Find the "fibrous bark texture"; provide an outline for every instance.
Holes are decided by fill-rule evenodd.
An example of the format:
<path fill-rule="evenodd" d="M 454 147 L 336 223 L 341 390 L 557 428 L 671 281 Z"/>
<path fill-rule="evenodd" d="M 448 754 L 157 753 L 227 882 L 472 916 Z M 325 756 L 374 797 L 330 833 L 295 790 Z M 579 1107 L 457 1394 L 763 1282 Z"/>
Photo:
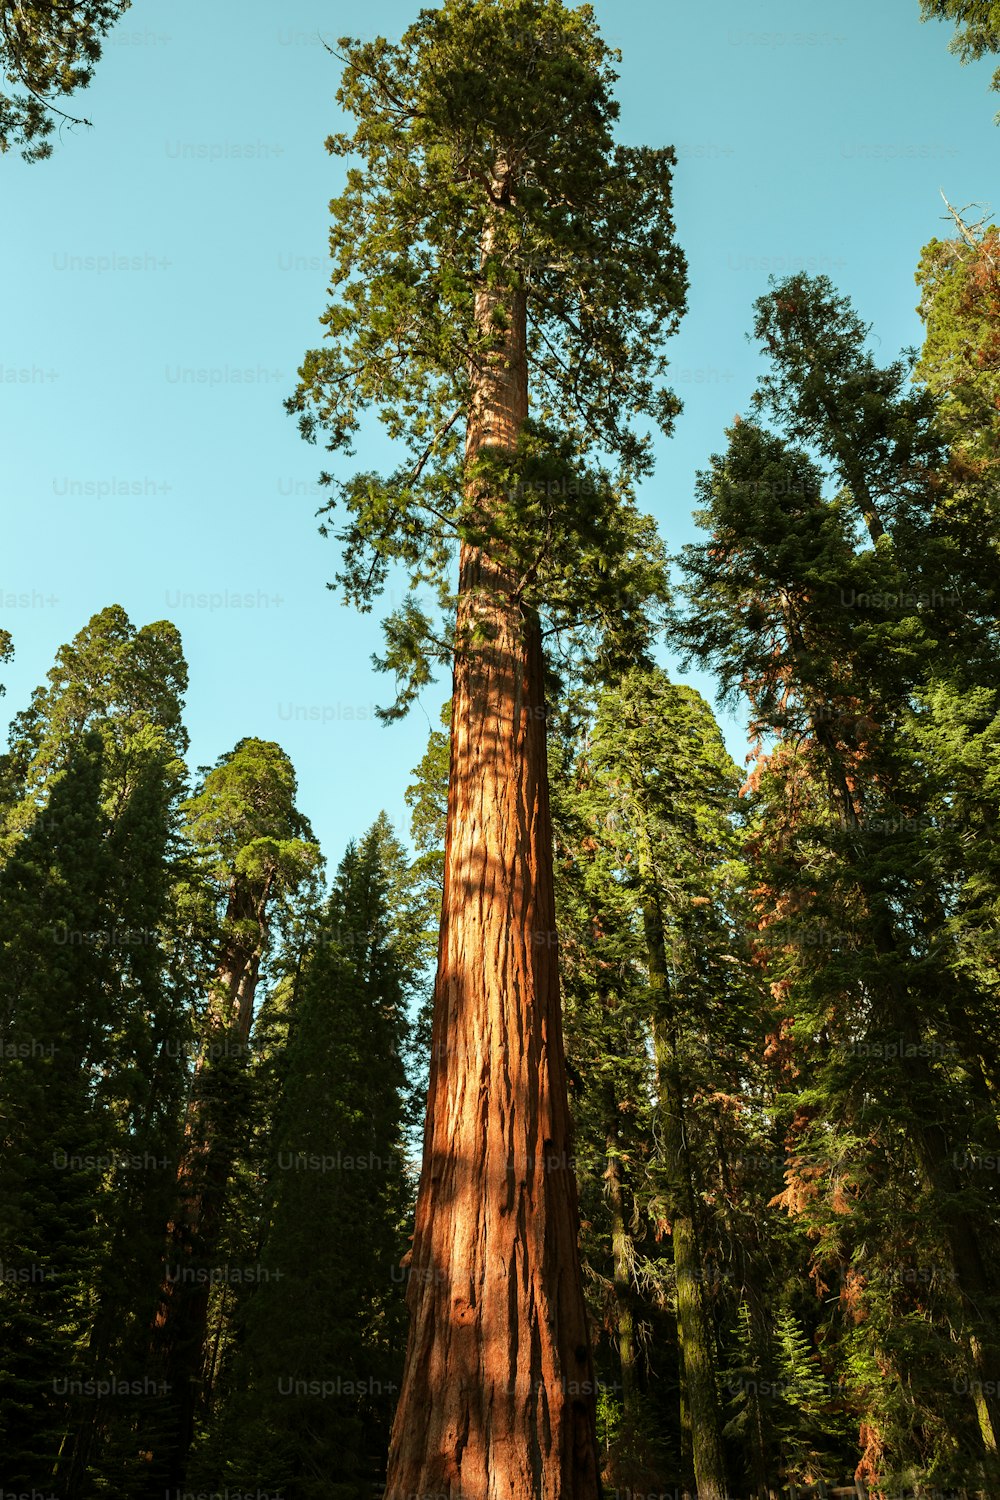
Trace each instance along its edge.
<path fill-rule="evenodd" d="M 594 1379 L 577 1244 L 578 1214 L 560 1011 L 546 756 L 544 669 L 539 622 L 517 595 L 514 570 L 468 544 L 461 554 L 444 889 L 424 1153 L 409 1271 L 410 1339 L 390 1451 L 386 1500 L 431 1496 L 460 1500 L 596 1500 L 599 1496 Z M 484 448 L 513 453 L 527 410 L 524 295 L 510 292 L 504 304 L 505 346 L 474 369 L 466 456 L 472 461 Z M 493 318 L 496 299 L 483 291 L 476 306 L 481 328 Z"/>

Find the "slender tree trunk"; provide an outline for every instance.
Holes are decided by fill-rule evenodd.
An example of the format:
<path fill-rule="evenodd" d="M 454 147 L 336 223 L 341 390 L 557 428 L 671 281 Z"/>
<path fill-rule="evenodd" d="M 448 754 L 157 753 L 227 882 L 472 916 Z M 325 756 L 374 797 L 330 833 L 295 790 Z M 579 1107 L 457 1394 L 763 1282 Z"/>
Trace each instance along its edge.
<path fill-rule="evenodd" d="M 618 1131 L 612 1128 L 607 1136 L 607 1189 L 611 1215 L 611 1237 L 619 1359 L 622 1379 L 622 1404 L 626 1418 L 635 1413 L 637 1385 L 637 1363 L 632 1298 L 631 1256 L 624 1207 L 624 1195 L 618 1151 Z"/>
<path fill-rule="evenodd" d="M 658 1078 L 662 1149 L 672 1213 L 671 1229 L 677 1292 L 677 1318 L 683 1382 L 690 1422 L 692 1457 L 698 1500 L 726 1500 L 728 1489 L 715 1376 L 714 1339 L 704 1305 L 703 1269 L 698 1249 L 691 1172 L 684 1130 L 684 1103 L 673 1026 L 668 1013 L 670 1003 L 662 918 L 655 901 L 649 900 L 644 907 L 644 922 L 649 960 L 650 985 L 653 992 L 653 1039 Z"/>
<path fill-rule="evenodd" d="M 768 1351 L 770 1327 L 765 1301 L 766 1278 L 762 1271 L 763 1256 L 756 1225 L 737 1228 L 733 1208 L 736 1200 L 724 1138 L 717 1109 L 712 1120 L 719 1171 L 720 1201 L 733 1255 L 739 1258 L 740 1272 L 738 1288 L 740 1299 L 747 1308 L 749 1345 L 759 1374 L 769 1373 Z M 752 1477 L 753 1500 L 768 1500 L 773 1495 L 768 1478 L 772 1468 L 768 1458 L 768 1444 L 759 1392 L 755 1387 L 747 1392 L 748 1428 L 742 1441 L 749 1446 L 749 1469 Z"/>
<path fill-rule="evenodd" d="M 152 1360 L 165 1385 L 169 1417 L 152 1461 L 150 1495 L 162 1496 L 164 1479 L 169 1490 L 181 1487 L 202 1394 L 211 1289 L 210 1271 L 217 1252 L 227 1187 L 232 1170 L 243 1105 L 242 1090 L 259 968 L 267 938 L 266 911 L 271 889 L 253 893 L 234 879 L 227 914 L 227 926 L 231 931 L 252 921 L 259 935 L 254 945 L 235 941 L 220 961 L 215 993 L 210 1001 L 203 1046 L 196 1063 L 177 1178 L 177 1210 L 168 1230 L 168 1263 L 153 1331 Z"/>
<path fill-rule="evenodd" d="M 594 1378 L 578 1251 L 578 1214 L 560 1010 L 546 752 L 543 658 L 539 623 L 513 595 L 511 574 L 468 544 L 461 554 L 443 902 L 425 1136 L 408 1290 L 411 1324 L 401 1392 L 391 1439 L 385 1500 L 431 1495 L 446 1500 L 584 1500 L 599 1497 Z M 523 294 L 508 294 L 503 309 L 507 347 L 475 369 L 466 450 L 470 461 L 485 447 L 513 452 L 527 412 L 526 310 Z M 476 298 L 479 327 L 489 327 L 497 302 L 485 290 Z"/>

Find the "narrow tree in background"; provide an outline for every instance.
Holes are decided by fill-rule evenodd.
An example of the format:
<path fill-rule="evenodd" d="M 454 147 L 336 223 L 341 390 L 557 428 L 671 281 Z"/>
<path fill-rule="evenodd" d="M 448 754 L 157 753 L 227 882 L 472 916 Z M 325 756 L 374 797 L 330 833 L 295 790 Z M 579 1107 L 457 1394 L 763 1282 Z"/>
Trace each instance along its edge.
<path fill-rule="evenodd" d="M 589 753 L 593 706 L 574 697 L 561 706 L 551 746 L 550 770 L 553 804 L 560 969 L 582 1220 L 581 1246 L 586 1291 L 594 1325 L 604 1483 L 614 1490 L 656 1493 L 678 1484 L 684 1461 L 677 1409 L 671 1399 L 677 1389 L 675 1323 L 670 1305 L 670 1262 L 666 1244 L 647 1214 L 649 1165 L 655 1152 L 654 1076 L 650 1054 L 642 933 L 635 896 L 609 845 L 608 828 L 615 814 L 596 804 Z"/>
<path fill-rule="evenodd" d="M 347 62 L 339 98 L 359 123 L 330 148 L 359 160 L 332 209 L 336 299 L 323 317 L 330 343 L 307 357 L 293 402 L 307 437 L 324 430 L 333 451 L 346 449 L 366 407 L 373 407 L 410 456 L 390 479 L 363 474 L 344 485 L 347 593 L 367 604 L 397 560 L 416 586 L 433 581 L 448 604 L 451 567 L 460 549 L 456 624 L 450 643 L 437 631 L 437 658 L 454 648 L 450 785 L 442 919 L 424 1156 L 410 1271 L 411 1334 L 392 1443 L 387 1494 L 591 1500 L 599 1492 L 591 1357 L 582 1293 L 555 946 L 537 937 L 555 932 L 546 760 L 543 628 L 587 628 L 605 659 L 662 578 L 654 532 L 630 507 L 629 480 L 649 466 L 648 446 L 627 425 L 637 415 L 670 426 L 677 403 L 659 387 L 661 339 L 676 325 L 685 285 L 669 217 L 671 152 L 614 146 L 611 59 L 587 6 L 573 11 L 554 0 L 454 0 L 423 14 L 398 44 L 341 42 Z M 398 671 L 404 705 L 429 677 L 427 615 L 412 601 L 389 620 L 386 664 Z M 621 463 L 618 479 L 583 467 L 587 452 L 605 450 Z"/>
<path fill-rule="evenodd" d="M 22 841 L 0 874 L 0 1001 L 5 1017 L 0 1055 L 0 1319 L 0 1404 L 5 1483 L 46 1492 L 55 1476 L 66 1421 L 68 1376 L 80 1377 L 89 1323 L 89 1295 L 107 1248 L 100 1216 L 103 1194 L 101 1159 L 111 1133 L 92 1092 L 93 1070 L 99 1068 L 112 1018 L 108 1001 L 107 955 L 91 936 L 107 927 L 109 869 L 101 805 L 101 745 L 96 733 L 84 738 L 51 781 L 46 815 Z"/>
<path fill-rule="evenodd" d="M 384 1465 L 405 1340 L 404 1272 L 399 1269 L 413 1184 L 405 1159 L 405 1081 L 403 1063 L 407 1003 L 414 986 L 414 925 L 406 902 L 398 899 L 409 878 L 405 854 L 384 814 L 342 860 L 305 958 L 289 1011 L 289 1039 L 281 1060 L 261 1224 L 260 1275 L 242 1313 L 232 1392 L 210 1441 L 219 1458 L 204 1478 L 213 1485 L 280 1493 L 292 1500 L 366 1500 Z"/>
<path fill-rule="evenodd" d="M 174 1419 L 152 1461 L 151 1485 L 161 1483 L 161 1468 L 170 1487 L 180 1484 L 199 1406 L 212 1265 L 217 1246 L 225 1195 L 234 1160 L 249 1129 L 248 1047 L 261 964 L 269 950 L 272 910 L 285 893 L 295 890 L 315 868 L 319 855 L 308 824 L 295 806 L 296 777 L 287 756 L 275 743 L 248 738 L 223 757 L 185 807 L 188 836 L 203 853 L 222 909 L 215 979 L 211 987 L 185 1121 L 184 1143 L 177 1175 L 177 1203 L 170 1229 L 167 1273 L 157 1314 L 154 1350 L 157 1366 L 169 1388 Z"/>
<path fill-rule="evenodd" d="M 728 986 L 725 966 L 712 957 L 727 946 L 725 929 L 711 933 L 726 866 L 735 860 L 735 835 L 730 823 L 738 777 L 708 705 L 691 688 L 672 686 L 662 673 L 634 671 L 601 697 L 592 745 L 596 797 L 605 800 L 611 826 L 606 838 L 618 856 L 622 876 L 633 884 L 645 934 L 649 1025 L 656 1070 L 659 1122 L 659 1176 L 673 1242 L 678 1330 L 685 1403 L 689 1414 L 692 1462 L 698 1494 L 706 1500 L 723 1500 L 728 1491 L 721 1430 L 714 1336 L 707 1314 L 703 1252 L 699 1245 L 695 1174 L 686 1117 L 692 1095 L 687 1039 L 706 1005 L 715 1009 Z"/>
<path fill-rule="evenodd" d="M 730 429 L 728 452 L 700 482 L 712 538 L 686 555 L 693 611 L 687 629 L 730 690 L 739 686 L 750 698 L 771 812 L 762 836 L 761 922 L 777 950 L 784 931 L 787 953 L 772 969 L 775 995 L 787 998 L 786 1035 L 800 1042 L 810 1077 L 796 1088 L 801 1106 L 788 1116 L 789 1165 L 783 1201 L 792 1213 L 810 1213 L 819 1161 L 841 1162 L 839 1183 L 825 1205 L 829 1246 L 844 1246 L 850 1276 L 859 1277 L 842 1223 L 848 1213 L 860 1238 L 874 1191 L 888 1223 L 904 1159 L 908 1189 L 939 1236 L 933 1258 L 947 1267 L 954 1301 L 931 1317 L 955 1328 L 952 1348 L 970 1397 L 962 1424 L 975 1412 L 982 1466 L 991 1484 L 997 1473 L 996 1357 L 995 1188 L 961 1175 L 963 1153 L 997 1137 L 996 1113 L 982 1064 L 992 997 L 977 993 L 953 948 L 953 889 L 931 810 L 948 807 L 937 769 L 921 757 L 912 732 L 943 687 L 973 686 L 996 658 L 990 594 L 966 585 L 976 577 L 958 508 L 950 503 L 946 457 L 930 392 L 907 390 L 905 359 L 881 369 L 864 347 L 868 330 L 823 277 L 786 279 L 757 304 L 756 329 L 772 359 L 754 404 L 827 461 L 840 488 L 826 499 L 820 470 L 784 439 L 744 421 Z M 878 1405 L 865 1398 L 862 1441 L 869 1478 L 879 1469 L 891 1403 L 886 1395 Z M 868 1353 L 884 1382 L 912 1383 L 906 1366 L 915 1356 L 896 1329 L 891 1348 Z M 798 936 L 809 919 L 840 934 L 836 943 L 817 953 Z"/>

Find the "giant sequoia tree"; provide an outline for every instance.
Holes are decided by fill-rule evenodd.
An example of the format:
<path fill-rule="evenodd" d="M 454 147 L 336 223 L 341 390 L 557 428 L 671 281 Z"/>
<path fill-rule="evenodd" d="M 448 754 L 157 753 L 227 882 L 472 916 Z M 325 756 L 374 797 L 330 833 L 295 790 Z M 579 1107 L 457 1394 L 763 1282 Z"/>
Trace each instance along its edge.
<path fill-rule="evenodd" d="M 341 485 L 346 594 L 367 606 L 397 563 L 454 609 L 454 628 L 437 629 L 412 600 L 388 620 L 386 663 L 401 681 L 397 712 L 428 679 L 431 656 L 453 658 L 452 745 L 443 905 L 425 1145 L 409 1282 L 411 1333 L 390 1458 L 387 1495 L 595 1497 L 598 1488 L 592 1369 L 578 1261 L 576 1206 L 559 1005 L 546 762 L 543 634 L 587 632 L 604 664 L 642 633 L 643 605 L 663 582 L 653 528 L 632 506 L 630 483 L 649 467 L 648 445 L 630 426 L 635 418 L 670 428 L 677 404 L 662 387 L 661 342 L 677 323 L 686 283 L 669 213 L 672 151 L 615 146 L 612 60 L 587 6 L 571 11 L 556 0 L 454 0 L 423 14 L 398 43 L 342 41 L 346 65 L 339 99 L 356 120 L 355 134 L 331 139 L 330 150 L 355 159 L 333 211 L 334 300 L 323 317 L 329 343 L 306 357 L 291 405 L 309 438 L 323 433 L 332 451 L 347 451 L 364 412 L 373 408 L 406 455 L 393 475 L 359 474 Z"/>

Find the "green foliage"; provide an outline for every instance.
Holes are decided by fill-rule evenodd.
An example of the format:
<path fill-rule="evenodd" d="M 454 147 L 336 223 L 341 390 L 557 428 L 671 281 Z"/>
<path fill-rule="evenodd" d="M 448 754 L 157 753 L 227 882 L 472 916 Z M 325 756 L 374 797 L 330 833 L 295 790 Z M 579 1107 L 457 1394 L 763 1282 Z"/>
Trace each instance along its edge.
<path fill-rule="evenodd" d="M 766 347 L 771 369 L 759 379 L 753 407 L 778 423 L 791 443 L 813 445 L 867 522 L 873 513 L 902 543 L 914 509 L 922 506 L 930 477 L 941 461 L 942 446 L 933 421 L 935 403 L 926 392 L 906 389 L 914 358 L 912 353 L 882 368 L 865 347 L 870 330 L 827 279 L 800 273 L 778 282 L 755 303 L 754 335 Z"/>
<path fill-rule="evenodd" d="M 72 746 L 48 781 L 44 811 L 35 817 L 0 873 L 0 1013 L 3 1017 L 0 1098 L 3 1133 L 1 1260 L 11 1274 L 0 1295 L 6 1350 L 3 1408 L 16 1429 L 6 1442 L 7 1473 L 28 1485 L 49 1486 L 58 1469 L 61 1484 L 75 1488 L 85 1468 L 128 1493 L 135 1478 L 137 1430 L 149 1422 L 158 1394 L 146 1381 L 146 1347 L 162 1253 L 160 1230 L 172 1207 L 172 1175 L 186 1075 L 186 1047 L 195 955 L 173 925 L 177 783 L 173 753 L 161 741 L 132 746 L 132 783 L 127 801 L 108 802 L 102 735 L 93 729 Z M 88 1396 L 88 1382 L 119 1383 L 114 1398 Z"/>
<path fill-rule="evenodd" d="M 995 0 L 921 0 L 921 20 L 938 19 L 954 22 L 956 29 L 949 48 L 961 58 L 962 64 L 1000 50 L 1000 4 Z M 993 77 L 993 88 L 1000 88 L 1000 67 Z"/>
<path fill-rule="evenodd" d="M 752 1155 L 752 1128 L 766 1128 L 755 1059 L 764 1045 L 757 1016 L 760 1000 L 742 940 L 746 917 L 736 795 L 739 778 L 706 702 L 688 687 L 671 684 L 661 672 L 635 669 L 588 705 L 574 703 L 559 718 L 550 764 L 555 827 L 560 959 L 580 1184 L 586 1285 L 595 1323 L 607 1333 L 596 1347 L 597 1366 L 612 1391 L 625 1382 L 621 1428 L 609 1436 L 606 1482 L 655 1492 L 683 1476 L 684 1437 L 676 1395 L 686 1376 L 676 1329 L 679 1291 L 694 1279 L 709 1322 L 725 1326 L 728 1302 L 754 1268 L 752 1236 L 761 1232 L 759 1179 L 745 1188 L 735 1169 Z M 654 911 L 663 934 L 668 972 L 666 986 L 654 985 L 647 922 Z M 693 1263 L 676 1261 L 675 1223 L 683 1213 L 693 1223 L 700 1249 Z M 629 1369 L 619 1349 L 621 1318 L 627 1311 L 635 1353 Z M 681 1162 L 665 1139 L 665 1121 L 682 1117 Z M 615 1225 L 609 1183 L 617 1181 L 623 1221 Z M 716 1189 L 721 1172 L 727 1175 L 724 1209 Z"/>
<path fill-rule="evenodd" d="M 5 1479 L 42 1492 L 142 1496 L 155 1484 L 178 1434 L 152 1331 L 166 1268 L 176 1271 L 178 1248 L 194 1253 L 195 1268 L 268 1266 L 275 1279 L 212 1287 L 205 1360 L 220 1391 L 219 1420 L 202 1441 L 202 1464 L 230 1417 L 266 1433 L 256 1449 L 237 1438 L 229 1452 L 303 1494 L 329 1494 L 331 1471 L 355 1474 L 343 1494 L 357 1496 L 383 1458 L 403 1333 L 404 1275 L 398 1266 L 413 1189 L 406 1157 L 412 1114 L 410 1011 L 424 981 L 436 900 L 415 875 L 384 816 L 343 862 L 329 901 L 317 910 L 320 852 L 296 803 L 296 775 L 275 743 L 246 738 L 208 771 L 187 799 L 180 703 L 186 672 L 173 626 L 134 628 L 118 607 L 103 611 L 59 655 L 47 683 L 14 722 L 7 760 L 6 858 L 0 869 L 0 1375 Z M 358 1398 L 284 1397 L 269 1376 L 279 1368 L 293 1379 L 341 1379 Z M 204 1216 L 197 1234 L 178 1244 L 177 1166 L 185 1130 L 185 1202 L 197 1198 Z M 232 1044 L 248 1022 L 261 966 L 272 987 L 250 1049 Z M 302 1154 L 341 1164 L 330 1172 L 287 1167 Z M 276 929 L 284 947 L 271 959 Z"/>
<path fill-rule="evenodd" d="M 971 1215 L 986 1246 L 998 1211 L 994 1184 L 952 1167 L 998 1128 L 984 1075 L 994 1069 L 986 1036 L 995 1007 L 992 972 L 984 957 L 993 917 L 987 870 L 972 851 L 968 825 L 993 818 L 992 774 L 981 797 L 970 796 L 969 757 L 983 751 L 991 765 L 996 650 L 992 592 L 978 587 L 982 551 L 949 491 L 954 475 L 934 390 L 905 391 L 906 360 L 880 369 L 866 351 L 867 329 L 825 281 L 801 277 L 783 282 L 757 304 L 756 330 L 771 358 L 754 403 L 780 430 L 738 421 L 699 489 L 709 540 L 687 550 L 683 563 L 691 611 L 678 628 L 703 661 L 715 666 L 730 697 L 747 700 L 758 760 L 751 776 L 750 876 L 757 914 L 749 955 L 770 988 L 769 1053 L 785 1161 L 783 1190 L 774 1199 L 810 1237 L 807 1265 L 818 1290 L 839 1289 L 815 1328 L 825 1364 L 842 1370 L 842 1395 L 823 1412 L 805 1403 L 783 1442 L 787 1462 L 808 1468 L 843 1440 L 846 1414 L 860 1421 L 867 1475 L 957 1481 L 982 1462 L 971 1401 L 937 1420 L 941 1368 L 968 1383 L 971 1351 L 957 1352 L 948 1328 L 975 1323 L 993 1339 L 996 1266 L 984 1248 L 985 1271 L 970 1271 L 962 1251 Z M 936 1281 L 901 1284 L 901 1272 L 938 1265 L 948 1273 Z M 791 1324 L 776 1332 L 788 1364 L 794 1341 Z M 744 1402 L 746 1425 L 759 1418 Z"/>
<path fill-rule="evenodd" d="M 368 609 L 395 565 L 407 571 L 412 592 L 429 583 L 447 616 L 452 601 L 450 574 L 459 542 L 484 547 L 511 572 L 514 594 L 527 608 L 551 614 L 551 628 L 607 647 L 612 658 L 649 635 L 642 608 L 666 587 L 662 556 L 652 523 L 635 510 L 631 481 L 650 467 L 649 438 L 633 425 L 653 421 L 668 431 L 678 404 L 662 387 L 662 344 L 684 310 L 685 274 L 669 213 L 672 153 L 614 144 L 613 55 L 599 38 L 590 6 L 569 10 L 556 0 L 450 0 L 438 10 L 426 10 L 398 43 L 341 41 L 345 69 L 338 99 L 357 122 L 354 134 L 330 138 L 328 149 L 350 159 L 345 192 L 332 203 L 333 301 L 322 318 L 328 342 L 307 354 L 290 407 L 309 440 L 323 435 L 331 452 L 349 452 L 364 412 L 373 410 L 407 457 L 390 477 L 364 472 L 337 485 L 345 563 L 338 579 L 348 598 Z M 505 342 L 510 299 L 526 305 L 528 378 L 535 410 L 515 454 L 486 451 L 469 460 L 463 444 L 477 384 Z M 387 622 L 388 646 L 380 664 L 396 672 L 402 710 L 427 680 L 429 660 L 447 658 L 455 643 L 412 603 Z M 477 298 L 492 300 L 492 321 L 477 315 Z M 604 472 L 602 453 L 618 461 L 618 473 Z"/>
<path fill-rule="evenodd" d="M 57 120 L 77 124 L 91 124 L 67 114 L 55 104 L 90 83 L 105 35 L 128 8 L 132 0 L 77 0 L 74 4 L 57 5 L 19 0 L 4 0 L 0 7 L 0 68 L 13 92 L 0 92 L 0 154 L 17 147 L 27 162 L 42 160 L 52 154 L 51 136 Z"/>
<path fill-rule="evenodd" d="M 107 955 L 93 942 L 82 951 L 56 941 L 57 932 L 88 934 L 107 926 L 109 870 L 100 805 L 101 747 L 94 737 L 80 745 L 52 787 L 48 818 L 26 839 L 0 874 L 0 990 L 4 1017 L 0 1105 L 3 1135 L 0 1161 L 0 1259 L 5 1269 L 0 1294 L 3 1341 L 0 1400 L 4 1423 L 5 1470 L 17 1484 L 44 1486 L 55 1471 L 68 1403 L 59 1400 L 52 1376 L 79 1372 L 86 1341 L 93 1283 L 106 1245 L 98 1217 L 110 1164 L 101 1164 L 101 1150 L 110 1144 L 109 1121 L 94 1095 L 110 1013 L 105 982 Z"/>
<path fill-rule="evenodd" d="M 276 743 L 246 738 L 221 757 L 215 768 L 206 772 L 200 789 L 185 805 L 189 835 L 195 844 L 213 852 L 216 878 L 226 880 L 234 870 L 259 883 L 272 870 L 279 880 L 287 883 L 291 876 L 282 861 L 293 861 L 300 852 L 295 843 L 307 843 L 308 823 L 295 808 L 296 778 L 289 759 Z"/>
<path fill-rule="evenodd" d="M 937 401 L 937 425 L 949 444 L 948 475 L 938 503 L 951 535 L 961 538 L 961 571 L 968 580 L 966 603 L 995 622 L 1000 612 L 997 592 L 998 558 L 997 471 L 1000 464 L 1000 257 L 1000 234 L 995 226 L 968 226 L 959 218 L 960 234 L 953 240 L 933 240 L 924 247 L 916 276 L 920 291 L 918 310 L 925 323 L 925 340 L 913 375 Z"/>
<path fill-rule="evenodd" d="M 280 1084 L 260 1212 L 261 1263 L 267 1272 L 243 1303 L 229 1391 L 195 1461 L 196 1473 L 210 1483 L 279 1490 L 291 1500 L 315 1500 L 333 1492 L 353 1500 L 365 1495 L 384 1453 L 398 1379 L 404 1327 L 402 1253 L 412 1185 L 404 1157 L 404 1075 L 402 1058 L 413 977 L 414 926 L 400 900 L 408 881 L 406 857 L 383 814 L 358 846 L 347 849 L 294 988 L 286 992 L 287 1038 L 279 1065 Z"/>
<path fill-rule="evenodd" d="M 247 737 L 221 756 L 213 769 L 202 768 L 201 785 L 182 807 L 187 838 L 200 857 L 200 866 L 213 894 L 219 919 L 220 972 L 237 985 L 240 966 L 265 959 L 270 949 L 273 910 L 278 909 L 280 922 L 293 917 L 294 901 L 300 890 L 313 893 L 323 861 L 308 822 L 296 806 L 297 781 L 290 760 L 277 743 Z"/>
<path fill-rule="evenodd" d="M 178 775 L 182 773 L 179 758 L 187 750 L 187 736 L 182 723 L 183 695 L 187 686 L 187 668 L 176 627 L 168 621 L 157 622 L 135 630 L 123 608 L 115 604 L 94 615 L 72 642 L 59 649 L 46 686 L 35 689 L 29 707 L 14 716 L 9 733 L 9 752 L 3 759 L 2 777 L 18 806 L 9 811 L 0 832 L 18 836 L 42 804 L 47 780 L 82 736 L 92 729 L 101 733 L 105 754 L 105 779 L 109 804 L 128 799 L 134 754 L 142 755 L 140 745 L 158 737 L 175 754 Z"/>

